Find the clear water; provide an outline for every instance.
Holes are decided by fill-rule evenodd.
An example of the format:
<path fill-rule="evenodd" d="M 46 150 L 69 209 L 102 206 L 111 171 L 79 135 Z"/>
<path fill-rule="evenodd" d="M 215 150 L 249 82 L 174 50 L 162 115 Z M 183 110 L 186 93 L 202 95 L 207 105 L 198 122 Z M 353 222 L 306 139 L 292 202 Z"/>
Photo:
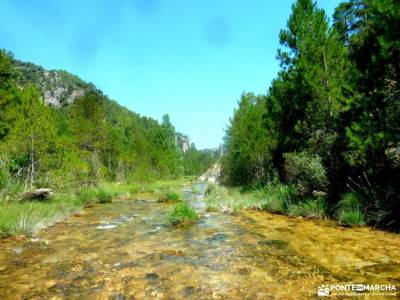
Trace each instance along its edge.
<path fill-rule="evenodd" d="M 337 227 L 333 222 L 293 219 L 264 212 L 244 211 L 231 217 L 218 213 L 205 213 L 197 224 L 177 228 L 167 225 L 166 217 L 171 205 L 155 202 L 153 195 L 142 195 L 136 199 L 120 199 L 110 204 L 105 204 L 85 209 L 80 216 L 75 216 L 38 233 L 38 238 L 30 241 L 12 238 L 0 241 L 0 299 L 277 299 L 297 299 L 316 298 L 317 287 L 322 284 L 352 283 L 395 284 L 400 288 L 400 236 L 367 228 L 352 229 Z M 204 208 L 201 194 L 192 194 L 189 190 L 185 192 L 199 212 Z M 204 185 L 199 185 L 198 189 L 204 192 Z"/>

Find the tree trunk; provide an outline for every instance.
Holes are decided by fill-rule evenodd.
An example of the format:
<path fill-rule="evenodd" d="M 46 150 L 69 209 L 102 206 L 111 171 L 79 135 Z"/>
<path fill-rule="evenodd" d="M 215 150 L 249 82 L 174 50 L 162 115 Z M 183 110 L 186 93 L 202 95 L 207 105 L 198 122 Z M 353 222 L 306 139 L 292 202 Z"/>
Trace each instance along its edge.
<path fill-rule="evenodd" d="M 331 99 L 329 83 L 328 74 L 328 66 L 326 57 L 325 46 L 323 46 L 323 52 L 324 68 L 324 72 L 325 84 L 328 94 L 328 104 L 329 116 L 332 116 L 332 108 L 331 110 L 332 103 Z"/>
<path fill-rule="evenodd" d="M 33 191 L 29 192 L 26 192 L 21 195 L 22 199 L 27 200 L 33 200 L 35 199 L 40 200 L 44 200 L 46 199 L 53 194 L 53 190 L 46 188 L 40 188 L 42 189 L 37 189 Z"/>
<path fill-rule="evenodd" d="M 31 143 L 30 156 L 30 160 L 28 170 L 29 184 L 31 189 L 33 187 L 35 180 L 35 162 L 34 143 L 34 139 L 35 137 L 33 131 L 31 134 Z"/>

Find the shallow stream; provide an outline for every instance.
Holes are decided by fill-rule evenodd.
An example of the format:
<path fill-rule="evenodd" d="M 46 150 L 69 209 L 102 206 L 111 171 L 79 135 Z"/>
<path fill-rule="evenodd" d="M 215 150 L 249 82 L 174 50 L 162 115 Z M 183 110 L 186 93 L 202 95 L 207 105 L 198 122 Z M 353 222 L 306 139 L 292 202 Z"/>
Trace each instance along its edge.
<path fill-rule="evenodd" d="M 316 299 L 317 287 L 323 284 L 393 284 L 400 288 L 400 235 L 364 228 L 351 229 L 339 227 L 333 222 L 296 219 L 264 212 L 246 211 L 230 216 L 219 213 L 204 212 L 203 196 L 186 191 L 186 196 L 203 216 L 197 224 L 176 228 L 168 225 L 166 217 L 171 205 L 156 202 L 153 194 L 143 194 L 134 199 L 116 199 L 113 203 L 100 205 L 84 209 L 81 213 L 38 233 L 37 239 L 29 240 L 12 238 L 0 241 L 0 299 L 237 299 Z M 196 189 L 204 191 L 205 185 L 200 183 Z"/>

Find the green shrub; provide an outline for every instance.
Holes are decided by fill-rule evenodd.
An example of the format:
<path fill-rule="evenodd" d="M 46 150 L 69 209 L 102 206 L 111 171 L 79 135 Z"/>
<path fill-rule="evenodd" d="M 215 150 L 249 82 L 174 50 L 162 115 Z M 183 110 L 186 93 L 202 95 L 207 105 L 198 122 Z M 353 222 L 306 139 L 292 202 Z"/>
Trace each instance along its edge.
<path fill-rule="evenodd" d="M 139 186 L 135 185 L 134 185 L 130 187 L 129 190 L 129 194 L 131 195 L 135 195 L 139 193 L 140 191 L 140 190 Z"/>
<path fill-rule="evenodd" d="M 288 210 L 288 214 L 291 216 L 300 216 L 308 218 L 324 218 L 326 215 L 326 202 L 324 198 L 319 198 L 315 199 L 307 199 L 306 201 L 297 203 L 298 204 L 293 204 L 289 205 Z"/>
<path fill-rule="evenodd" d="M 185 202 L 181 203 L 179 203 L 174 206 L 168 216 L 168 219 L 171 224 L 176 226 L 176 225 L 192 223 L 196 221 L 199 217 L 198 215 L 190 205 Z"/>
<path fill-rule="evenodd" d="M 314 190 L 324 190 L 328 182 L 327 180 L 326 171 L 322 163 L 321 156 L 310 154 L 306 152 L 295 153 L 285 153 L 284 156 L 285 161 L 284 165 L 286 180 L 290 183 L 296 185 L 299 192 L 303 195 L 310 194 Z"/>
<path fill-rule="evenodd" d="M 284 214 L 287 210 L 287 205 L 283 200 L 282 198 L 268 198 L 266 202 L 261 204 L 261 209 L 263 210 L 267 210 L 271 212 L 282 214 Z"/>
<path fill-rule="evenodd" d="M 10 184 L 11 180 L 12 180 L 10 175 L 9 172 L 4 164 L 0 161 L 0 190 L 4 189 L 5 188 Z"/>
<path fill-rule="evenodd" d="M 354 227 L 355 226 L 360 226 L 365 225 L 364 216 L 364 214 L 358 209 L 355 210 L 341 211 L 338 218 L 340 224 L 346 226 Z"/>
<path fill-rule="evenodd" d="M 356 193 L 352 192 L 351 192 L 343 194 L 339 203 L 339 209 L 342 210 L 358 210 L 362 208 L 362 202 L 361 200 Z"/>
<path fill-rule="evenodd" d="M 270 184 L 265 187 L 263 191 L 263 196 L 265 199 L 261 206 L 261 209 L 283 214 L 286 213 L 289 206 L 297 198 L 296 191 L 292 186 L 285 185 L 279 184 Z"/>
<path fill-rule="evenodd" d="M 343 195 L 341 200 L 339 202 L 339 209 L 338 220 L 341 225 L 353 227 L 354 226 L 360 226 L 365 225 L 365 220 L 364 215 L 362 211 L 362 202 L 359 196 L 356 193 L 352 192 L 351 193 L 347 193 Z"/>
<path fill-rule="evenodd" d="M 79 190 L 76 194 L 76 198 L 79 203 L 83 205 L 89 202 L 95 201 L 96 197 L 96 195 L 95 190 L 87 188 L 83 188 L 85 189 Z"/>
<path fill-rule="evenodd" d="M 180 193 L 176 192 L 166 192 L 159 195 L 158 201 L 161 202 L 178 202 L 182 201 L 182 196 Z"/>
<path fill-rule="evenodd" d="M 111 194 L 106 192 L 103 190 L 98 190 L 97 194 L 96 196 L 99 202 L 100 203 L 102 204 L 107 203 L 111 203 L 112 201 L 112 196 Z"/>

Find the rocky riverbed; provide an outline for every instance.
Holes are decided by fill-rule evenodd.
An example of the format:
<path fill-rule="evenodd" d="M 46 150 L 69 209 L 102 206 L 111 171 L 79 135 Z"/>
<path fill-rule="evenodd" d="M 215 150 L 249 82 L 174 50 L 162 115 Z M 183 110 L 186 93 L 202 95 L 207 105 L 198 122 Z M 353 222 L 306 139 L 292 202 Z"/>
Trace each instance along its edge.
<path fill-rule="evenodd" d="M 31 240 L 14 238 L 0 241 L 0 299 L 276 299 L 295 299 L 316 298 L 318 286 L 325 284 L 392 284 L 400 288 L 400 236 L 367 228 L 350 229 L 338 227 L 332 222 L 295 219 L 263 212 L 245 211 L 232 215 L 205 212 L 202 203 L 205 184 L 200 184 L 195 188 L 201 192 L 193 195 L 189 190 L 185 192 L 188 199 L 202 216 L 197 224 L 180 227 L 169 226 L 166 217 L 171 204 L 157 203 L 153 194 L 142 194 L 133 199 L 118 199 L 111 203 L 84 209 L 81 213 L 38 233 L 37 237 Z"/>

